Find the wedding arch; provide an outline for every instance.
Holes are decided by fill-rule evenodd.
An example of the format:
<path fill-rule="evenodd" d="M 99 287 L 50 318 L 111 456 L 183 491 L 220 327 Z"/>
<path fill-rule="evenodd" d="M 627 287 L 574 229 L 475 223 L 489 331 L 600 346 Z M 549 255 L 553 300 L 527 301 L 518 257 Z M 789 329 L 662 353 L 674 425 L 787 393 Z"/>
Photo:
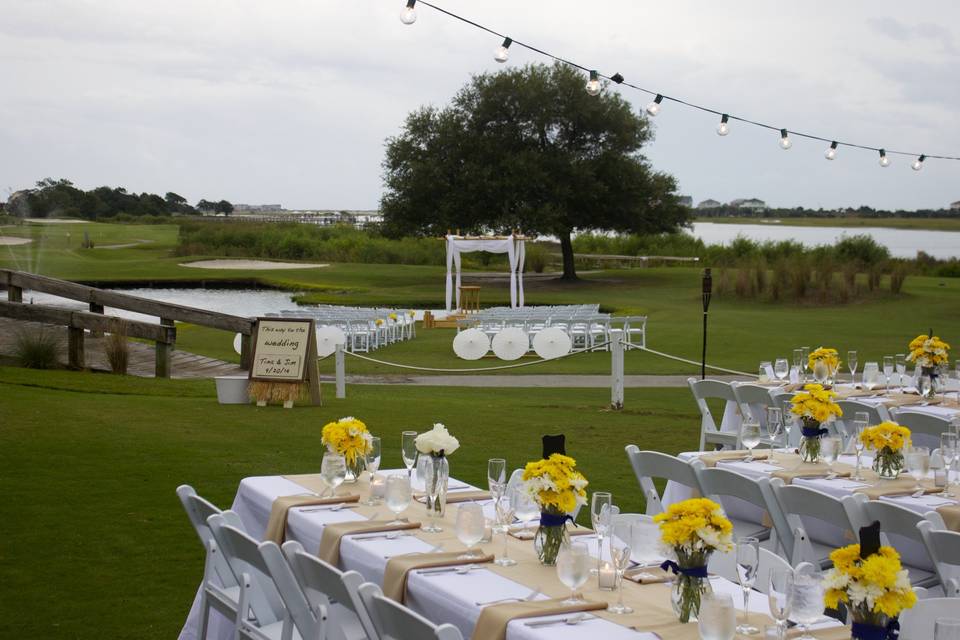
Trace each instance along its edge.
<path fill-rule="evenodd" d="M 511 308 L 524 307 L 523 270 L 525 255 L 525 237 L 514 234 L 507 236 L 457 236 L 447 234 L 446 239 L 447 252 L 446 289 L 446 309 L 449 313 L 453 309 L 452 304 L 456 302 L 456 308 L 460 309 L 461 265 L 461 254 L 480 251 L 492 253 L 507 253 L 510 270 L 510 292 Z"/>

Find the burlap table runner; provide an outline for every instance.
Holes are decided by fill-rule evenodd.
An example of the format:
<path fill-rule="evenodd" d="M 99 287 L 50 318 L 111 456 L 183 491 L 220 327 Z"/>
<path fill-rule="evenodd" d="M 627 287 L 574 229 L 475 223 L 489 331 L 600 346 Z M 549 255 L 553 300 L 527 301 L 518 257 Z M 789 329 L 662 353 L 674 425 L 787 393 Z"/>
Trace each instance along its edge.
<path fill-rule="evenodd" d="M 471 638 L 473 640 L 504 640 L 508 623 L 515 619 L 574 613 L 578 612 L 604 610 L 608 606 L 606 602 L 588 600 L 582 603 L 574 604 L 563 604 L 562 599 L 551 599 L 549 600 L 527 601 L 486 606 L 482 609 Z"/>
<path fill-rule="evenodd" d="M 384 532 L 417 529 L 421 526 L 421 522 L 394 522 L 383 520 L 368 520 L 364 521 L 352 521 L 327 524 L 323 529 L 320 545 L 317 555 L 321 559 L 335 566 L 339 564 L 339 552 L 342 536 L 350 534 Z"/>
<path fill-rule="evenodd" d="M 421 554 L 417 553 L 395 556 L 389 559 L 386 566 L 383 584 L 383 593 L 388 597 L 402 604 L 405 600 L 407 579 L 409 572 L 413 570 L 437 567 L 449 567 L 470 564 L 484 564 L 493 562 L 495 556 L 491 554 L 484 554 L 481 549 L 476 549 L 481 553 L 476 558 L 462 559 L 463 552 L 454 552 Z"/>
<path fill-rule="evenodd" d="M 910 495 L 916 491 L 916 480 L 908 474 L 903 474 L 895 480 L 881 480 L 874 471 L 864 471 L 865 482 L 870 482 L 871 486 L 857 489 L 853 492 L 866 495 L 870 500 L 876 500 L 885 496 Z M 932 481 L 922 479 L 921 483 L 924 493 L 935 493 L 943 490 L 933 485 Z"/>
<path fill-rule="evenodd" d="M 452 504 L 475 501 L 489 500 L 491 497 L 489 491 L 477 490 L 479 491 L 459 491 L 446 494 L 446 504 Z"/>
<path fill-rule="evenodd" d="M 715 467 L 719 462 L 736 461 L 741 461 L 747 458 L 749 452 L 745 450 L 732 450 L 728 451 L 717 451 L 701 455 L 697 457 L 707 467 Z M 769 450 L 758 450 L 753 453 L 754 460 L 766 460 L 769 454 Z"/>
<path fill-rule="evenodd" d="M 785 468 L 771 473 L 771 477 L 782 479 L 786 484 L 790 484 L 794 479 L 801 478 L 823 477 L 827 476 L 830 472 L 828 465 L 821 463 L 802 463 L 792 466 L 789 464 L 784 464 Z M 838 477 L 849 477 L 852 473 L 852 469 L 847 465 L 838 463 L 833 465 L 833 472 Z"/>
<path fill-rule="evenodd" d="M 283 545 L 289 509 L 294 507 L 316 505 L 357 502 L 360 494 L 347 495 L 322 498 L 317 496 L 303 495 L 280 496 L 273 501 L 264 539 L 273 541 L 279 545 Z"/>

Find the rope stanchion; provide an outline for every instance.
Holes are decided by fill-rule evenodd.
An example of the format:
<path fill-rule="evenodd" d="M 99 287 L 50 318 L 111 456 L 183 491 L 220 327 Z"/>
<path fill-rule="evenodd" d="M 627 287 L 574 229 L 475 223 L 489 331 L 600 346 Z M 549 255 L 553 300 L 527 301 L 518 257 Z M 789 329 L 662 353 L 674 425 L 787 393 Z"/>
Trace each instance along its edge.
<path fill-rule="evenodd" d="M 644 346 L 626 342 L 625 345 L 629 347 L 647 352 L 665 358 L 693 365 L 700 366 L 700 362 L 695 361 L 668 354 L 651 349 Z M 754 377 L 755 374 L 753 374 L 708 364 L 705 364 L 706 368 L 726 373 L 750 377 Z"/>

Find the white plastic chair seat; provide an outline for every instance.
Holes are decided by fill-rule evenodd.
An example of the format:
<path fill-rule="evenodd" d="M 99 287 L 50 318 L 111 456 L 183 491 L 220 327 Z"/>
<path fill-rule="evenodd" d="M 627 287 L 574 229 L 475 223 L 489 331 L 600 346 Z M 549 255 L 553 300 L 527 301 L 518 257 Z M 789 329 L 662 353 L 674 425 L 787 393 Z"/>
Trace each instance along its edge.
<path fill-rule="evenodd" d="M 282 640 L 283 636 L 284 624 L 281 620 L 261 627 L 245 624 L 243 626 L 242 633 L 251 637 L 258 638 L 265 640 Z M 292 640 L 302 640 L 300 635 L 296 628 L 292 628 Z"/>

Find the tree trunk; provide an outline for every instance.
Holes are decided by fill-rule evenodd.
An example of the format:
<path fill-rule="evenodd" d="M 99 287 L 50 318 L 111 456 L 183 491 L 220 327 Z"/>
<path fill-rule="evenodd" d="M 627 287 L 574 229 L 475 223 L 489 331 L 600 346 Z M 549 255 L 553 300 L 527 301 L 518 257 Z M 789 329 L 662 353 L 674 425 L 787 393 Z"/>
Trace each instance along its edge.
<path fill-rule="evenodd" d="M 570 231 L 559 234 L 560 240 L 563 263 L 563 271 L 562 280 L 573 281 L 578 279 L 576 272 L 574 254 Z"/>

